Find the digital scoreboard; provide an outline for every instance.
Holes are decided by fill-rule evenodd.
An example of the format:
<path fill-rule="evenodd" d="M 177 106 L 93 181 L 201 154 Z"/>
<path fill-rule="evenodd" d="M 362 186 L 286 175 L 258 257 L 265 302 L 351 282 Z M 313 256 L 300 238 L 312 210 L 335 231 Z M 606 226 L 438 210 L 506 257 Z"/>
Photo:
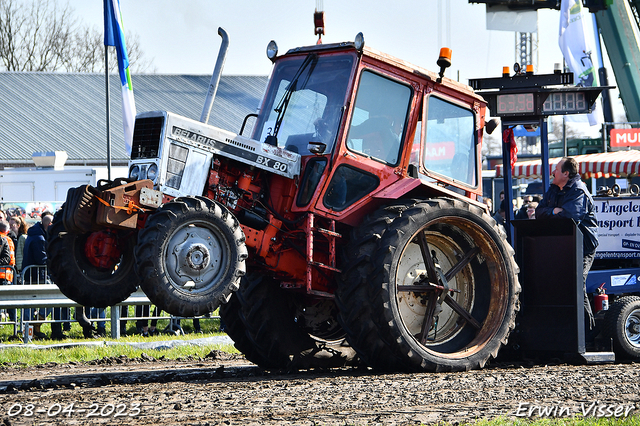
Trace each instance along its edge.
<path fill-rule="evenodd" d="M 520 93 L 518 94 L 511 94 L 497 95 L 496 101 L 497 105 L 496 111 L 498 115 L 503 114 L 533 113 L 536 111 L 533 93 Z"/>
<path fill-rule="evenodd" d="M 574 92 L 554 92 L 549 94 L 542 107 L 542 111 L 544 115 L 571 114 L 588 113 L 592 110 L 588 94 L 579 90 Z"/>
<path fill-rule="evenodd" d="M 494 94 L 482 93 L 483 97 L 488 101 L 492 115 L 500 117 L 519 116 L 543 116 L 590 113 L 597 98 L 603 87 L 593 87 L 589 88 L 579 87 L 553 89 L 549 88 L 540 88 L 533 91 L 521 91 L 517 92 L 503 91 Z"/>
<path fill-rule="evenodd" d="M 587 87 L 569 86 L 573 81 L 573 75 L 569 73 L 555 73 L 544 75 L 523 74 L 512 76 L 504 76 L 500 78 L 494 78 L 470 80 L 470 85 L 487 100 L 491 115 L 503 118 L 534 120 L 553 115 L 580 114 L 592 112 L 594 103 L 602 90 L 610 87 Z"/>

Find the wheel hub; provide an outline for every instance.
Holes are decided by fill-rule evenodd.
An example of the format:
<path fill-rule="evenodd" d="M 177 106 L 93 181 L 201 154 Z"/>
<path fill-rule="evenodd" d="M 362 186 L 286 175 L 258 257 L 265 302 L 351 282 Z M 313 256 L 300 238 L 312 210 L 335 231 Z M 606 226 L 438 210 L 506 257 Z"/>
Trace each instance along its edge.
<path fill-rule="evenodd" d="M 205 245 L 197 243 L 190 246 L 184 243 L 181 250 L 187 252 L 181 255 L 186 259 L 186 266 L 193 271 L 199 271 L 204 269 L 208 266 L 210 259 L 210 254 L 208 249 Z"/>
<path fill-rule="evenodd" d="M 442 291 L 436 293 L 438 300 L 436 300 L 432 316 L 433 320 L 429 328 L 428 337 L 429 344 L 440 344 L 452 338 L 464 326 L 464 322 L 459 321 L 459 317 L 448 304 L 442 303 Z M 422 332 L 422 328 L 431 292 L 411 291 L 413 292 L 398 292 L 397 297 L 398 308 L 404 324 L 407 329 L 412 335 L 417 336 Z M 417 243 L 412 243 L 405 250 L 398 266 L 398 274 L 401 279 L 397 282 L 401 286 L 412 285 L 423 286 L 428 284 L 427 272 L 421 251 Z M 453 241 L 437 233 L 428 233 L 431 244 L 431 254 L 435 254 L 441 269 L 447 271 L 451 269 L 460 255 L 460 251 Z M 453 278 L 448 282 L 456 292 L 449 293 L 453 299 L 463 306 L 466 311 L 471 311 L 473 304 L 473 299 L 468 296 L 469 292 L 466 287 L 459 288 L 457 278 Z M 473 281 L 468 279 L 462 282 L 469 283 Z"/>
<path fill-rule="evenodd" d="M 638 347 L 640 346 L 640 310 L 636 309 L 627 317 L 626 324 L 626 332 L 627 338 L 632 345 Z"/>
<path fill-rule="evenodd" d="M 119 261 L 121 257 L 121 251 L 118 246 L 117 234 L 112 229 L 107 229 L 103 231 L 95 232 L 90 234 L 85 243 L 85 256 L 90 263 L 97 268 L 108 270 L 112 270 Z"/>
<path fill-rule="evenodd" d="M 167 263 L 168 271 L 176 285 L 183 289 L 193 290 L 201 288 L 213 280 L 221 271 L 221 267 L 224 254 L 224 250 L 216 234 L 208 228 L 190 226 L 179 230 L 170 239 Z"/>

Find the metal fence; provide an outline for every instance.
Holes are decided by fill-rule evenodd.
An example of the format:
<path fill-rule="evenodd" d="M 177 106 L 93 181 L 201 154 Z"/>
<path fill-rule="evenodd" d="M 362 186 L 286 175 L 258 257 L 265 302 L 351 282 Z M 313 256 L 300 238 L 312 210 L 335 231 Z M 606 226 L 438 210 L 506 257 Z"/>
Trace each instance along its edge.
<path fill-rule="evenodd" d="M 24 342 L 28 342 L 30 338 L 28 331 L 29 325 L 37 323 L 70 322 L 76 321 L 74 319 L 64 320 L 39 320 L 25 319 L 24 310 L 36 308 L 83 308 L 82 306 L 64 296 L 56 285 L 50 280 L 46 265 L 34 265 L 25 268 L 20 274 L 14 274 L 13 285 L 0 285 L 0 310 L 6 310 L 15 309 L 20 312 L 19 319 L 16 311 L 16 321 L 0 320 L 0 325 L 14 325 L 14 335 L 20 330 Z M 110 318 L 90 318 L 94 321 L 109 321 L 111 325 L 111 337 L 120 338 L 120 329 L 119 325 L 121 320 L 120 309 L 113 305 L 110 310 Z M 142 290 L 138 289 L 125 300 L 116 306 L 146 305 L 152 304 Z M 157 319 L 168 319 L 172 321 L 172 326 L 178 320 L 187 318 L 171 316 L 157 316 L 131 317 L 127 316 L 126 321 Z M 0 272 L 5 268 L 14 268 L 7 266 L 0 266 Z M 220 318 L 215 315 L 207 318 Z"/>

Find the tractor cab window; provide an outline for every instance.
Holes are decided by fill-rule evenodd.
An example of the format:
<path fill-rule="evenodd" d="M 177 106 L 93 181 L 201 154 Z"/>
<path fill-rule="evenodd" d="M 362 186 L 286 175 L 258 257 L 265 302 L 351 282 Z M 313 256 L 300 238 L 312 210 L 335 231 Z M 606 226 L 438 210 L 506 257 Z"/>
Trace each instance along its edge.
<path fill-rule="evenodd" d="M 475 119 L 472 111 L 430 95 L 428 102 L 426 129 L 426 138 L 423 151 L 423 163 L 425 168 L 431 171 L 471 186 L 477 186 L 476 155 L 476 142 Z"/>
<path fill-rule="evenodd" d="M 268 136 L 275 136 L 278 146 L 303 155 L 310 155 L 308 148 L 309 142 L 319 142 L 326 145 L 325 153 L 329 153 L 333 149 L 340 124 L 347 91 L 354 63 L 354 54 L 347 54 L 323 56 L 312 53 L 306 56 L 283 59 L 276 63 L 261 115 L 257 124 L 254 138 L 265 142 Z M 275 138 L 269 138 L 272 143 Z"/>
<path fill-rule="evenodd" d="M 399 158 L 399 153 L 412 94 L 412 89 L 408 86 L 365 70 L 361 77 L 347 140 L 347 147 L 353 151 L 379 161 L 392 165 L 397 165 Z"/>

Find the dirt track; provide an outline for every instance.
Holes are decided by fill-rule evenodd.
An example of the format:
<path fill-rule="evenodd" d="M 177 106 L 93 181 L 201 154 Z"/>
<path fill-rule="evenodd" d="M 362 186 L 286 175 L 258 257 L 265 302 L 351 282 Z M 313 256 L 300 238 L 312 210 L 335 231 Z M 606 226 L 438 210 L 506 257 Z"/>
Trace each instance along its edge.
<path fill-rule="evenodd" d="M 590 408 L 588 416 L 640 415 L 640 364 L 626 364 L 591 366 L 552 365 L 548 366 L 527 366 L 503 364 L 472 372 L 432 374 L 377 374 L 365 369 L 350 369 L 284 374 L 266 373 L 237 356 L 214 352 L 202 360 L 163 361 L 150 359 L 106 359 L 96 363 L 51 365 L 28 369 L 6 366 L 0 368 L 0 419 L 6 424 L 59 424 L 82 425 L 105 424 L 158 425 L 262 425 L 366 424 L 403 425 L 448 421 L 454 423 L 498 416 L 539 415 L 541 410 L 547 410 L 553 418 L 579 415 Z"/>

